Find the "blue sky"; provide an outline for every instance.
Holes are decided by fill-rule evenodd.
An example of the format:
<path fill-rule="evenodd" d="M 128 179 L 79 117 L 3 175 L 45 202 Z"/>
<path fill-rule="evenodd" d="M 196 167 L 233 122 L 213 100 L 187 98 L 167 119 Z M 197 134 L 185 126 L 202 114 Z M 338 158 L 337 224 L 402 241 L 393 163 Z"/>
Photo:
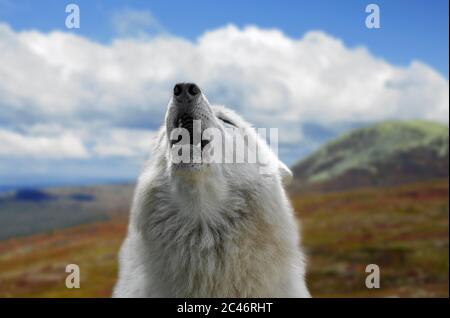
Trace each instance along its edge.
<path fill-rule="evenodd" d="M 428 119 L 448 124 L 448 1 L 394 0 L 377 2 L 381 11 L 381 29 L 366 29 L 365 24 L 367 1 L 354 0 L 290 1 L 249 0 L 243 1 L 84 1 L 72 1 L 80 6 L 82 28 L 69 30 L 65 26 L 67 1 L 0 0 L 0 159 L 0 185 L 15 184 L 91 183 L 134 179 L 148 154 L 149 141 L 162 121 L 173 84 L 185 80 L 198 82 L 211 102 L 224 104 L 236 110 L 257 127 L 279 127 L 279 156 L 289 165 L 346 130 L 386 119 Z"/>
<path fill-rule="evenodd" d="M 0 19 L 7 22 L 16 30 L 37 29 L 46 32 L 57 29 L 64 30 L 65 5 L 72 2 L 79 5 L 82 16 L 82 26 L 78 33 L 101 42 L 109 41 L 115 37 L 115 31 L 111 24 L 111 15 L 126 8 L 138 10 L 150 10 L 155 18 L 171 33 L 194 40 L 206 30 L 218 28 L 228 23 L 232 23 L 241 26 L 252 24 L 264 28 L 278 28 L 291 37 L 299 37 L 306 32 L 315 29 L 322 30 L 341 39 L 349 46 L 365 45 L 376 55 L 382 57 L 395 64 L 406 65 L 414 59 L 419 59 L 434 67 L 448 78 L 449 34 L 449 2 L 445 0 L 393 0 L 372 2 L 379 5 L 381 12 L 381 29 L 371 30 L 364 27 L 365 7 L 372 1 L 356 0 L 341 1 L 337 0 L 303 1 L 299 0 L 274 1 L 270 0 L 222 1 L 210 1 L 206 0 L 190 1 L 139 0 L 131 1 L 110 0 L 106 1 L 84 0 L 75 1 L 27 0 L 0 0 Z"/>

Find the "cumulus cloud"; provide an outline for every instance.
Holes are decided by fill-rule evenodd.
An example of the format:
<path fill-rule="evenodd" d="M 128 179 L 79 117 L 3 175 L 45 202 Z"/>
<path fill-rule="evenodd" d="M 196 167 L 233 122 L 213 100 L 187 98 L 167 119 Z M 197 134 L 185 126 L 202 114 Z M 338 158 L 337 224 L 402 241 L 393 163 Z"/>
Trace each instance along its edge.
<path fill-rule="evenodd" d="M 131 157 L 138 158 L 148 154 L 149 150 L 149 141 L 155 137 L 155 133 L 143 130 L 112 129 L 114 130 L 103 131 L 103 134 L 94 138 L 94 144 L 92 150 L 94 154 L 103 157 Z"/>
<path fill-rule="evenodd" d="M 399 67 L 373 55 L 364 47 L 349 48 L 340 40 L 320 31 L 309 32 L 299 39 L 289 37 L 277 30 L 267 30 L 252 26 L 241 29 L 231 25 L 206 32 L 194 42 L 165 33 L 150 37 L 119 37 L 110 44 L 101 44 L 73 33 L 28 31 L 16 32 L 5 24 L 0 24 L 0 126 L 1 156 L 27 154 L 53 157 L 57 155 L 71 157 L 136 157 L 146 152 L 152 133 L 162 121 L 173 84 L 179 81 L 195 81 L 202 87 L 211 102 L 225 104 L 241 113 L 258 127 L 279 127 L 280 144 L 296 144 L 308 137 L 302 130 L 302 124 L 310 123 L 331 129 L 348 123 L 369 122 L 395 118 L 401 119 L 422 118 L 448 123 L 449 82 L 442 75 L 420 61 L 413 61 L 408 67 Z M 125 34 L 131 29 L 157 28 L 158 24 L 151 14 L 129 11 L 112 18 L 118 30 Z"/>
<path fill-rule="evenodd" d="M 80 139 L 73 135 L 67 134 L 59 136 L 46 137 L 42 136 L 37 137 L 31 136 L 24 136 L 16 132 L 0 129 L 0 156 L 27 157 L 42 157 L 55 159 L 66 158 L 88 158 L 88 153 Z"/>

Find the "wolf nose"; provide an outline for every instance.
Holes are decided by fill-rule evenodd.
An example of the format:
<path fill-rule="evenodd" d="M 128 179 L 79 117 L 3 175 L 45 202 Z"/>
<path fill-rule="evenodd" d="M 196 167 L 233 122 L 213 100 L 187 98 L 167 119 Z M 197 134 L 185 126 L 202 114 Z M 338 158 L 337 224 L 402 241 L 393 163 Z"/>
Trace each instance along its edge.
<path fill-rule="evenodd" d="M 199 88 L 196 84 L 192 83 L 179 83 L 174 86 L 173 93 L 175 99 L 180 102 L 191 102 L 199 96 L 201 92 Z"/>

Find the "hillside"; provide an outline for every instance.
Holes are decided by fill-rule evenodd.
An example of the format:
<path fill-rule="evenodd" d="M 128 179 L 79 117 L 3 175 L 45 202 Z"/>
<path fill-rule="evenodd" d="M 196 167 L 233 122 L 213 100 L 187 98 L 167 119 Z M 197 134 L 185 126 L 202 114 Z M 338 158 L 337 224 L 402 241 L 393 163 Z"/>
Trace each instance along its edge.
<path fill-rule="evenodd" d="M 352 131 L 327 144 L 305 159 L 293 166 L 294 178 L 292 189 L 303 191 L 316 191 L 343 190 L 364 187 L 399 185 L 414 182 L 449 177 L 449 130 L 448 126 L 426 121 L 388 121 Z"/>

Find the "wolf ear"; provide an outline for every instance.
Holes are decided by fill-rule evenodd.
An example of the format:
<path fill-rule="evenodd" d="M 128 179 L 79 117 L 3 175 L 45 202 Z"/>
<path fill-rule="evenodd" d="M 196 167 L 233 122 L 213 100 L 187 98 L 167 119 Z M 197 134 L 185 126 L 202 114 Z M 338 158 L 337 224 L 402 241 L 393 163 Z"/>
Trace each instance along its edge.
<path fill-rule="evenodd" d="M 282 183 L 282 184 L 286 186 L 290 184 L 293 178 L 293 174 L 291 170 L 283 163 L 280 160 L 279 163 L 278 168 Z"/>

